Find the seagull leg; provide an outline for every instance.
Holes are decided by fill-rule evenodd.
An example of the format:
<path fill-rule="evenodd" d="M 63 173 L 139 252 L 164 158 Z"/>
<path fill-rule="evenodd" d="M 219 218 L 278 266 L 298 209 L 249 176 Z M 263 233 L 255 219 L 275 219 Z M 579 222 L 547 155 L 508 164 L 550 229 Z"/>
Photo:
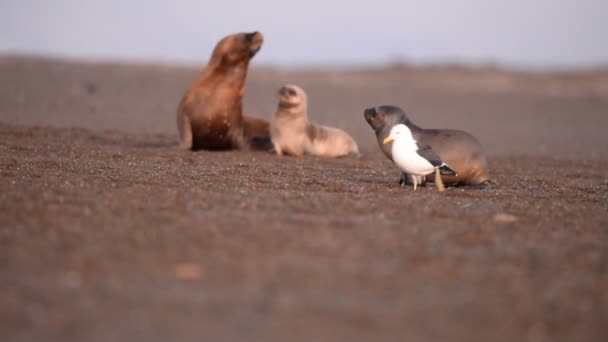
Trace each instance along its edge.
<path fill-rule="evenodd" d="M 417 188 L 418 181 L 416 176 L 414 175 L 412 175 L 412 179 L 414 187 L 414 190 L 418 189 Z"/>
<path fill-rule="evenodd" d="M 435 168 L 435 183 L 438 191 L 441 192 L 445 191 L 445 188 L 441 177 L 439 168 Z"/>

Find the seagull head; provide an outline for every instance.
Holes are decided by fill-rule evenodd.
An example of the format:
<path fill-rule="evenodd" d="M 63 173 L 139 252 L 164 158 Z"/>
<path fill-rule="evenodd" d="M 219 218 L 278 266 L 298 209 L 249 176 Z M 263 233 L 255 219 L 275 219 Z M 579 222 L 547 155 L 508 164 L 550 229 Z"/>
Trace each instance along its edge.
<path fill-rule="evenodd" d="M 412 134 L 410 130 L 406 125 L 402 124 L 397 124 L 391 128 L 389 136 L 388 136 L 383 140 L 383 144 L 387 144 L 393 141 L 402 139 L 406 138 L 413 139 Z"/>

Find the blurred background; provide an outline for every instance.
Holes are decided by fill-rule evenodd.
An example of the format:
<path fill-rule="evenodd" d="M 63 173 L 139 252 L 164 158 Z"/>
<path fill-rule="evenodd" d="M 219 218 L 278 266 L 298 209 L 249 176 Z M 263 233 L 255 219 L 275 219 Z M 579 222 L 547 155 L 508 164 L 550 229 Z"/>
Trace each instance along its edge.
<path fill-rule="evenodd" d="M 304 1 L 213 1 L 179 0 L 175 1 L 141 0 L 124 1 L 56 0 L 51 2 L 32 0 L 5 0 L 0 3 L 0 52 L 60 56 L 76 58 L 197 63 L 206 58 L 216 41 L 227 34 L 240 31 L 259 30 L 266 34 L 267 44 L 257 59 L 258 63 L 291 66 L 343 66 L 379 64 L 396 62 L 485 64 L 490 63 L 517 68 L 575 68 L 605 65 L 608 61 L 608 45 L 601 41 L 608 28 L 608 2 L 601 0 L 540 0 L 486 1 L 482 0 L 442 1 L 380 0 L 368 2 L 308 0 Z"/>
<path fill-rule="evenodd" d="M 530 1 L 383 1 L 366 2 L 310 0 L 306 1 L 145 1 L 5 0 L 0 3 L 0 73 L 3 89 L 0 93 L 0 121 L 29 125 L 33 124 L 175 134 L 175 110 L 182 93 L 208 59 L 217 41 L 230 33 L 257 30 L 265 35 L 265 43 L 252 62 L 245 95 L 245 112 L 270 119 L 276 108 L 276 91 L 284 83 L 300 84 L 309 94 L 310 119 L 319 123 L 341 127 L 351 133 L 363 148 L 377 149 L 371 132 L 361 115 L 365 108 L 389 103 L 406 109 L 413 121 L 423 126 L 464 129 L 477 136 L 490 154 L 550 155 L 578 159 L 608 157 L 603 139 L 608 109 L 608 47 L 603 36 L 608 30 L 608 2 L 600 0 Z"/>

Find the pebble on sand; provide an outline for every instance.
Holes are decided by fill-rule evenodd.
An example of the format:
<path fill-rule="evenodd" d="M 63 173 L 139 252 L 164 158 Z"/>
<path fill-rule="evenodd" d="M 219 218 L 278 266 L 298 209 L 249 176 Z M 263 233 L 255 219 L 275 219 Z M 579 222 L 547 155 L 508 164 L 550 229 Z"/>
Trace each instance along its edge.
<path fill-rule="evenodd" d="M 199 279 L 203 277 L 204 273 L 203 269 L 199 265 L 192 263 L 187 262 L 181 263 L 176 265 L 175 270 L 175 275 L 177 279 L 184 280 L 194 280 Z"/>
<path fill-rule="evenodd" d="M 498 213 L 494 215 L 494 221 L 500 223 L 512 223 L 518 221 L 518 218 L 515 216 L 510 214 L 504 213 Z"/>

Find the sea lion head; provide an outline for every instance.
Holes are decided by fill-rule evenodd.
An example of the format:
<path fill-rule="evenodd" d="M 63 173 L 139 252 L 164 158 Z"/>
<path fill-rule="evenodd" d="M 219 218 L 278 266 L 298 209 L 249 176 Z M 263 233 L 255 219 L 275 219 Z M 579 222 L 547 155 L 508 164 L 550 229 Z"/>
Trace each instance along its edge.
<path fill-rule="evenodd" d="M 248 62 L 260 49 L 263 43 L 263 35 L 259 32 L 256 31 L 248 33 L 238 33 L 227 36 L 218 42 L 214 50 L 209 64 L 225 66 L 233 66 L 243 62 Z"/>
<path fill-rule="evenodd" d="M 390 128 L 396 125 L 401 123 L 406 125 L 411 124 L 405 112 L 400 108 L 396 106 L 388 105 L 381 105 L 383 106 L 369 108 L 364 111 L 364 118 L 373 129 L 377 132 L 382 130 L 385 128 Z"/>
<path fill-rule="evenodd" d="M 307 96 L 303 89 L 295 85 L 289 85 L 289 84 L 281 87 L 278 92 L 278 102 L 279 112 L 292 114 L 293 115 L 306 115 Z"/>

